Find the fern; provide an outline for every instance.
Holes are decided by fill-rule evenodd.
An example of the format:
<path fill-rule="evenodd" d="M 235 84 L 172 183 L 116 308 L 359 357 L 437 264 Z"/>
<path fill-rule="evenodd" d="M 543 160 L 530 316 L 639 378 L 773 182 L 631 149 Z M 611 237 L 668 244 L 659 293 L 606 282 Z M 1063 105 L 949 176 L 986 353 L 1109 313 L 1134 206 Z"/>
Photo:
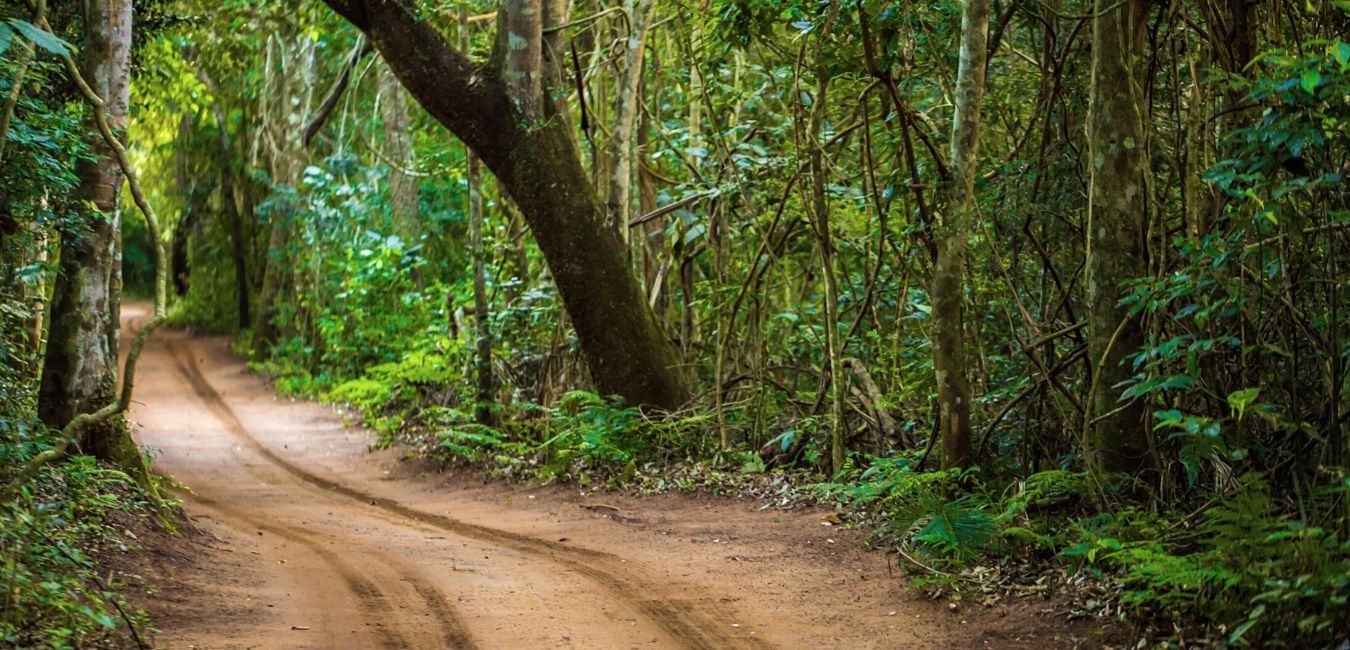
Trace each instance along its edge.
<path fill-rule="evenodd" d="M 988 502 L 975 493 L 953 500 L 947 496 L 957 491 L 959 482 L 972 476 L 971 470 L 949 470 L 933 472 L 913 472 L 907 458 L 873 459 L 872 465 L 856 477 L 846 476 L 843 482 L 810 485 L 806 488 L 824 499 L 840 502 L 851 507 L 873 510 L 884 514 L 887 524 L 880 532 L 887 541 L 911 550 L 917 550 L 937 561 L 965 562 L 984 552 L 998 530 L 998 522 L 989 512 Z"/>
<path fill-rule="evenodd" d="M 911 544 L 926 551 L 929 555 L 961 559 L 968 559 L 984 551 L 997 529 L 996 520 L 986 512 L 984 504 L 971 495 L 952 501 L 930 502 L 922 505 L 930 506 L 910 524 L 909 528 L 914 531 L 910 537 Z"/>
<path fill-rule="evenodd" d="M 1105 556 L 1107 560 L 1125 572 L 1124 583 L 1131 588 L 1122 594 L 1121 603 L 1135 610 L 1154 608 L 1176 615 L 1195 608 L 1216 591 L 1236 584 L 1240 579 L 1221 565 L 1217 554 L 1210 552 L 1181 556 L 1168 554 L 1160 542 L 1141 542 Z"/>
<path fill-rule="evenodd" d="M 437 437 L 440 447 L 443 451 L 466 460 L 481 460 L 491 457 L 494 452 L 506 446 L 506 442 L 499 431 L 485 426 L 474 424 L 463 424 L 440 432 Z"/>
<path fill-rule="evenodd" d="M 1005 523 L 1015 521 L 1026 516 L 1028 510 L 1034 506 L 1047 506 L 1062 502 L 1086 499 L 1091 490 L 1087 472 L 1073 472 L 1065 470 L 1048 470 L 1031 475 L 1022 482 L 1012 496 L 1005 499 L 1003 509 L 999 516 L 999 521 Z"/>
<path fill-rule="evenodd" d="M 355 379 L 338 385 L 325 396 L 327 400 L 333 402 L 348 403 L 364 411 L 372 410 L 388 401 L 391 391 L 389 387 L 383 383 L 369 379 Z"/>

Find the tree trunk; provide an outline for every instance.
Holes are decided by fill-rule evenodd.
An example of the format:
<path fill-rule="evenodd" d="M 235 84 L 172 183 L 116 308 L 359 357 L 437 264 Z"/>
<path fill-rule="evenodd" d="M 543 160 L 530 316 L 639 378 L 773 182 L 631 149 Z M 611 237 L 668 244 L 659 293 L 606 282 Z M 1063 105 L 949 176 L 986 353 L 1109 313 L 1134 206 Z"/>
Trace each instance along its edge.
<path fill-rule="evenodd" d="M 368 35 L 405 86 L 430 114 L 473 149 L 519 206 L 542 251 L 575 328 L 598 391 L 620 395 L 631 404 L 675 408 L 688 396 L 675 367 L 675 358 L 626 263 L 624 251 L 604 227 L 602 209 L 582 167 L 569 121 L 532 118 L 530 97 L 521 101 L 511 89 L 533 87 L 526 77 L 506 78 L 492 67 L 481 70 L 454 48 L 404 0 L 325 0 L 329 5 Z M 524 0 L 513 0 L 502 7 L 509 14 L 521 4 L 539 6 Z M 501 17 L 504 26 L 520 25 L 515 16 Z M 532 28 L 518 32 L 525 36 L 535 33 Z"/>
<path fill-rule="evenodd" d="M 687 129 L 687 141 L 692 147 L 701 144 L 702 136 L 702 104 L 704 92 L 704 81 L 701 68 L 702 62 L 695 56 L 691 56 L 689 71 L 689 83 L 686 95 L 686 99 L 688 106 Z M 703 43 L 703 19 L 702 12 L 696 10 L 690 19 L 690 54 L 698 52 Z M 702 162 L 702 158 L 696 157 L 692 162 L 696 166 Z"/>
<path fill-rule="evenodd" d="M 189 290 L 190 272 L 188 251 L 189 235 L 193 220 L 194 204 L 190 192 L 187 167 L 188 163 L 187 147 L 191 134 L 193 121 L 191 113 L 185 113 L 180 117 L 178 133 L 178 147 L 175 152 L 175 174 L 176 186 L 181 200 L 179 216 L 173 232 L 171 247 L 171 269 L 174 294 L 179 297 L 185 296 Z"/>
<path fill-rule="evenodd" d="M 90 215 L 90 232 L 63 238 L 59 273 L 54 292 L 53 315 L 39 396 L 39 415 L 46 424 L 60 429 L 78 414 L 93 412 L 116 401 L 119 317 L 120 268 L 119 259 L 120 226 L 119 197 L 124 178 L 110 147 L 95 134 L 89 143 L 95 158 L 78 162 L 79 185 L 75 195 L 99 213 Z M 105 99 L 108 121 L 115 130 L 124 134 L 128 116 L 130 47 L 132 35 L 132 8 L 130 0 L 94 0 L 85 4 L 86 43 L 79 66 L 94 91 Z M 140 455 L 121 418 L 112 418 L 83 430 L 79 443 L 83 452 L 125 466 L 132 466 Z"/>
<path fill-rule="evenodd" d="M 826 40 L 841 9 L 839 0 L 833 0 L 824 23 L 818 27 L 815 53 L 817 90 L 812 102 L 808 138 L 812 204 L 812 224 L 819 251 L 821 270 L 825 286 L 824 321 L 830 382 L 831 471 L 837 473 L 842 470 L 846 459 L 845 436 L 845 402 L 848 380 L 844 373 L 843 352 L 838 319 L 838 289 L 834 263 L 834 249 L 829 204 L 826 192 L 828 181 L 824 160 L 822 129 L 828 106 L 828 91 L 831 79 L 826 54 Z"/>
<path fill-rule="evenodd" d="M 233 156 L 228 124 L 218 93 L 212 82 L 207 85 L 212 94 L 211 109 L 217 123 L 218 163 L 222 206 L 230 232 L 236 291 L 238 327 L 242 330 L 252 323 L 248 276 L 247 272 L 248 244 L 245 237 L 243 221 L 236 200 L 233 181 Z M 204 71 L 199 71 L 204 80 L 209 80 Z"/>
<path fill-rule="evenodd" d="M 501 0 L 498 16 L 498 35 L 493 60 L 500 63 L 499 74 L 520 113 L 527 119 L 536 120 L 542 115 L 543 97 L 543 0 Z"/>
<path fill-rule="evenodd" d="M 1188 184 L 1188 230 L 1195 240 L 1209 233 L 1230 199 L 1225 193 L 1212 191 L 1204 181 L 1203 176 L 1212 160 L 1223 157 L 1225 147 L 1218 134 L 1230 133 L 1248 123 L 1255 107 L 1243 108 L 1246 91 L 1236 87 L 1229 88 L 1213 101 L 1206 101 L 1198 70 L 1194 77 L 1195 86 L 1191 111 L 1195 116 L 1191 128 L 1194 132 L 1190 149 L 1196 153 L 1193 168 L 1187 170 Z M 1201 3 L 1209 34 L 1205 71 L 1212 65 L 1234 77 L 1247 77 L 1245 67 L 1257 56 L 1258 38 L 1256 9 L 1263 0 L 1231 0 L 1227 2 Z"/>
<path fill-rule="evenodd" d="M 1151 465 L 1151 445 L 1142 402 L 1121 403 L 1121 383 L 1133 376 L 1126 358 L 1143 344 L 1143 329 L 1139 318 L 1131 318 L 1118 303 L 1122 296 L 1121 283 L 1147 274 L 1145 173 L 1147 169 L 1144 93 L 1144 78 L 1147 68 L 1145 37 L 1149 0 L 1096 0 L 1092 53 L 1092 79 L 1088 133 L 1090 171 L 1087 252 L 1089 320 L 1088 350 L 1094 366 L 1090 413 L 1097 418 L 1093 428 L 1095 466 L 1108 472 L 1133 472 Z"/>
<path fill-rule="evenodd" d="M 970 409 L 971 391 L 967 370 L 964 336 L 964 302 L 968 231 L 974 221 L 975 195 L 974 184 L 978 161 L 979 133 L 985 82 L 989 9 L 987 0 L 965 0 L 951 140 L 951 177 L 947 182 L 947 208 L 935 222 L 937 250 L 932 292 L 934 322 L 932 340 L 939 404 L 938 414 L 944 467 L 968 467 L 972 462 Z"/>
<path fill-rule="evenodd" d="M 279 337 L 279 329 L 274 320 L 277 305 L 281 297 L 279 294 L 284 286 L 287 272 L 287 248 L 290 237 L 291 219 L 287 214 L 273 215 L 275 220 L 270 226 L 266 258 L 263 262 L 263 277 L 259 292 L 259 307 L 254 316 L 251 346 L 254 355 L 264 355 Z"/>
<path fill-rule="evenodd" d="M 422 236 L 417 178 L 408 172 L 415 168 L 415 152 L 412 139 L 412 126 L 408 108 L 407 92 L 386 65 L 381 65 L 379 71 L 381 113 L 384 130 L 384 153 L 392 163 L 390 173 L 390 194 L 395 233 L 404 240 L 405 246 L 414 246 Z"/>
<path fill-rule="evenodd" d="M 46 282 L 48 275 L 47 267 L 50 246 L 48 227 L 38 225 L 35 244 L 36 252 L 34 261 L 40 270 L 36 277 L 31 296 L 31 314 L 28 325 L 30 343 L 33 362 L 32 366 L 35 372 L 42 352 L 43 336 L 44 332 L 47 294 Z"/>
<path fill-rule="evenodd" d="M 484 221 L 484 211 L 480 163 L 475 153 L 470 150 L 467 154 L 467 179 L 469 192 L 470 246 L 477 337 L 475 345 L 475 363 L 476 385 L 474 410 L 476 423 L 490 427 L 493 422 L 492 404 L 495 383 L 492 371 L 492 338 L 485 272 L 485 254 L 483 237 Z M 461 5 L 459 13 L 460 50 L 467 56 L 469 52 L 469 29 L 467 8 Z"/>
<path fill-rule="evenodd" d="M 1244 76 L 1245 68 L 1257 54 L 1258 35 L 1256 9 L 1264 0 L 1230 0 L 1222 3 L 1201 3 L 1210 37 L 1210 42 L 1215 62 L 1221 69 L 1230 74 Z M 1241 100 L 1240 90 L 1231 95 L 1228 100 L 1231 106 Z"/>
<path fill-rule="evenodd" d="M 652 3 L 642 0 L 627 0 L 625 8 L 630 18 L 631 33 L 626 43 L 624 71 L 616 93 L 614 125 L 610 142 L 610 177 L 607 204 L 608 225 L 620 241 L 627 243 L 629 238 L 628 227 L 633 179 L 632 167 L 633 153 L 633 133 L 637 112 L 642 102 L 639 93 L 643 69 L 643 61 Z"/>
<path fill-rule="evenodd" d="M 267 129 L 271 131 L 268 141 L 274 143 L 269 152 L 269 169 L 273 183 L 294 186 L 299 182 L 303 151 L 301 128 L 306 121 L 302 113 L 307 109 L 310 90 L 308 66 L 313 62 L 312 49 L 302 45 L 295 53 L 287 54 L 287 44 L 278 37 L 268 44 L 277 51 L 275 71 L 270 62 L 267 68 L 268 81 L 264 85 L 269 96 L 263 98 L 263 111 Z M 286 209 L 273 213 L 275 221 L 271 224 L 258 307 L 254 316 L 254 328 L 251 346 L 255 355 L 264 355 L 279 341 L 290 336 L 295 325 L 291 320 L 278 320 L 276 313 L 287 297 L 295 294 L 297 282 L 291 267 L 290 245 L 298 222 Z M 291 103 L 303 93 L 298 109 Z"/>

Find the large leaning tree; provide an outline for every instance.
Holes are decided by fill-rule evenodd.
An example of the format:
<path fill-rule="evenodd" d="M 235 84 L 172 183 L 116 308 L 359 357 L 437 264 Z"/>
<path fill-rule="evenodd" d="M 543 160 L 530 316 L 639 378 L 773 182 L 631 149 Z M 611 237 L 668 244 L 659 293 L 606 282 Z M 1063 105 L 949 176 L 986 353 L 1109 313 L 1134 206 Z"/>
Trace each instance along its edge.
<path fill-rule="evenodd" d="M 325 0 L 328 5 L 367 35 L 403 85 L 427 111 L 478 155 L 522 211 L 544 256 L 578 337 L 597 390 L 621 396 L 630 404 L 674 408 L 686 401 L 687 393 L 676 367 L 675 356 L 627 264 L 622 244 L 604 225 L 604 210 L 583 166 L 560 88 L 555 95 L 557 31 L 545 27 L 564 24 L 570 3 L 558 0 L 504 0 L 498 13 L 498 44 L 488 62 L 476 64 L 452 45 L 410 0 Z"/>

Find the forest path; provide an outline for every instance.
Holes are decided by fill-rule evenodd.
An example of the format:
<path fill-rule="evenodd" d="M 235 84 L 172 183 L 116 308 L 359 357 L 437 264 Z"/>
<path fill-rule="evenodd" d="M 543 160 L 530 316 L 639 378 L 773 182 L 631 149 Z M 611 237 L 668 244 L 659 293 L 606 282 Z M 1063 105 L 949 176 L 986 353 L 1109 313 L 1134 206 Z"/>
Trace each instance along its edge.
<path fill-rule="evenodd" d="M 143 355 L 131 418 L 139 441 L 154 453 L 156 469 L 182 483 L 186 513 L 213 541 L 191 549 L 198 562 L 176 569 L 146 605 L 164 630 L 159 644 L 175 648 L 589 648 L 933 647 L 1018 646 L 1030 640 L 965 622 L 966 617 L 902 592 L 900 580 L 890 579 L 883 555 L 857 551 L 858 533 L 820 525 L 821 511 L 763 512 L 755 502 L 675 496 L 630 499 L 606 494 L 586 500 L 562 488 L 530 488 L 439 476 L 391 451 L 368 453 L 369 432 L 345 425 L 331 407 L 280 399 L 229 350 L 228 339 L 164 330 L 155 335 Z M 125 306 L 124 324 L 145 318 L 144 306 Z"/>

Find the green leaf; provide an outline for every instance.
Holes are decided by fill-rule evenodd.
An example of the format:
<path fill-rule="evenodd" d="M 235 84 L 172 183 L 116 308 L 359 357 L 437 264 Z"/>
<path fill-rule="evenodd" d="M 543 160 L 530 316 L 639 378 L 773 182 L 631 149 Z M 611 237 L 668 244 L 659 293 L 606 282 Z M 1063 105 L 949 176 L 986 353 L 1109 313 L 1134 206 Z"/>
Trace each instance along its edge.
<path fill-rule="evenodd" d="M 10 25 L 24 36 L 34 43 L 34 45 L 60 57 L 70 56 L 74 48 L 58 37 L 26 21 L 12 19 L 8 21 Z"/>
<path fill-rule="evenodd" d="M 1308 69 L 1302 75 L 1300 84 L 1304 90 L 1311 94 L 1315 93 L 1316 89 L 1322 81 L 1322 77 L 1319 70 L 1314 69 Z"/>
<path fill-rule="evenodd" d="M 1236 391 L 1228 395 L 1227 402 L 1232 409 L 1236 412 L 1238 420 L 1241 420 L 1245 414 L 1245 410 L 1255 401 L 1260 392 L 1260 387 Z"/>
<path fill-rule="evenodd" d="M 12 30 L 6 23 L 0 23 L 0 54 L 3 54 L 8 48 L 12 39 Z"/>
<path fill-rule="evenodd" d="M 1249 613 L 1248 620 L 1236 627 L 1230 635 L 1228 640 L 1230 644 L 1236 644 L 1248 630 L 1256 624 L 1264 613 L 1266 609 L 1265 605 L 1258 605 Z"/>

